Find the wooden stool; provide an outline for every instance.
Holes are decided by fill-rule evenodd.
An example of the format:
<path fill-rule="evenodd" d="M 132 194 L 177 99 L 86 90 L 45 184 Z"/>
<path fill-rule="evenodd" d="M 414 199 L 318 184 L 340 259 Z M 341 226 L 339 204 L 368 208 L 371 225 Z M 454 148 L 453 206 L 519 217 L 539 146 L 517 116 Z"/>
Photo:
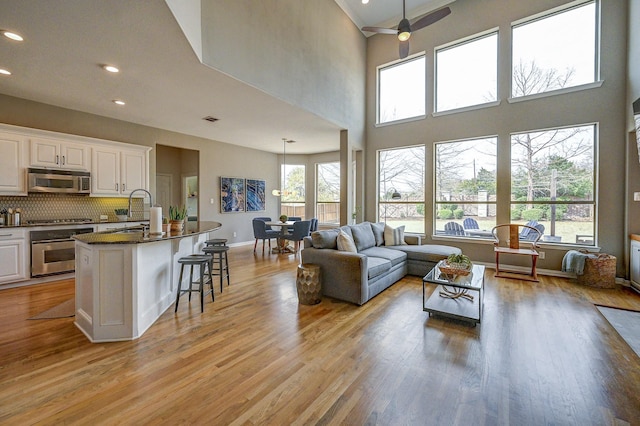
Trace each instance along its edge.
<path fill-rule="evenodd" d="M 213 239 L 205 241 L 205 245 L 208 246 L 225 246 L 228 240 L 223 238 L 215 238 L 217 239 Z"/>
<path fill-rule="evenodd" d="M 321 292 L 320 269 L 320 265 L 310 264 L 300 264 L 297 269 L 297 277 L 296 284 L 299 302 L 300 304 L 313 305 L 321 302 Z"/>
<path fill-rule="evenodd" d="M 212 258 L 210 265 L 211 270 L 213 275 L 220 277 L 220 290 L 222 293 L 224 277 L 227 279 L 227 285 L 230 286 L 230 278 L 227 253 L 229 250 L 229 246 L 223 245 L 213 245 L 202 248 L 202 250 Z"/>
<path fill-rule="evenodd" d="M 177 294 L 174 312 L 177 312 L 180 296 L 182 292 L 189 292 L 189 300 L 191 300 L 191 292 L 200 292 L 201 312 L 204 312 L 204 298 L 206 294 L 204 292 L 204 287 L 205 267 L 208 270 L 210 289 L 207 293 L 211 293 L 212 301 L 214 301 L 213 282 L 211 267 L 212 256 L 208 255 L 191 255 L 193 256 L 183 257 L 178 260 L 181 265 Z M 184 268 L 186 265 L 191 267 L 190 271 L 189 288 L 184 290 L 182 288 L 182 283 Z M 200 277 L 199 281 L 193 281 L 193 266 L 199 266 L 200 273 Z M 198 285 L 197 289 L 192 288 L 194 285 Z"/>

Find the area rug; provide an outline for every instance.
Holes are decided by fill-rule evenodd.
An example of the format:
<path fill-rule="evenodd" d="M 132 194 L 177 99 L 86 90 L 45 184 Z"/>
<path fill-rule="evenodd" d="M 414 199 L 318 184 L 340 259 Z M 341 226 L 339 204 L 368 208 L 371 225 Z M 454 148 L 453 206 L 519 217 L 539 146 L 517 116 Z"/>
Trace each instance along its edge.
<path fill-rule="evenodd" d="M 32 320 L 39 319 L 47 319 L 60 318 L 73 317 L 75 314 L 75 299 L 70 299 L 60 304 L 41 313 L 30 318 L 28 318 Z"/>
<path fill-rule="evenodd" d="M 640 358 L 640 311 L 636 311 L 596 305 L 597 308 L 618 333 Z"/>

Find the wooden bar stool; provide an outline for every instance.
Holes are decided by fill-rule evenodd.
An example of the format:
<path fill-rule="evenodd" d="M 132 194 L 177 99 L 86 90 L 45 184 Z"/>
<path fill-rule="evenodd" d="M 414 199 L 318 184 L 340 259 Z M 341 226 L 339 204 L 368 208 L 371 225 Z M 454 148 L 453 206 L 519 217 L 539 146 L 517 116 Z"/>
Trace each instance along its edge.
<path fill-rule="evenodd" d="M 220 290 L 222 293 L 224 277 L 227 279 L 227 285 L 230 286 L 230 278 L 228 262 L 228 256 L 229 246 L 223 245 L 211 245 L 213 246 L 204 247 L 202 252 L 204 252 L 212 257 L 210 268 L 212 272 L 212 275 L 220 277 Z"/>
<path fill-rule="evenodd" d="M 214 301 L 213 280 L 211 268 L 212 259 L 211 255 L 203 254 L 205 255 L 193 255 L 186 257 L 181 257 L 178 261 L 181 265 L 177 294 L 174 312 L 177 312 L 180 296 L 184 292 L 189 292 L 189 302 L 191 299 L 191 292 L 200 292 L 201 313 L 204 311 L 204 299 L 207 294 L 211 293 L 212 301 Z M 190 266 L 190 276 L 188 289 L 182 289 L 182 284 L 183 274 L 185 266 Z M 204 290 L 205 274 L 205 268 L 207 268 L 210 287 L 210 290 L 205 294 Z M 200 277 L 198 281 L 193 281 L 193 270 L 194 266 L 199 266 Z M 194 285 L 197 285 L 197 289 L 194 289 Z"/>

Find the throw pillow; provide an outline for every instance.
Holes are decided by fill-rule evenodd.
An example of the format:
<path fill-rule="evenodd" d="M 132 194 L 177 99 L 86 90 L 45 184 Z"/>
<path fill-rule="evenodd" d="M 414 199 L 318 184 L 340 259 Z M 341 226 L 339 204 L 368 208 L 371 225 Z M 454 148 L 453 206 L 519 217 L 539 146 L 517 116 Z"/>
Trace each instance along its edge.
<path fill-rule="evenodd" d="M 404 225 L 396 228 L 392 228 L 391 226 L 385 224 L 384 233 L 384 242 L 385 246 L 406 245 L 404 238 L 404 231 L 405 227 Z"/>
<path fill-rule="evenodd" d="M 375 244 L 376 246 L 380 246 L 384 245 L 384 232 L 385 224 L 384 222 L 380 222 L 378 223 L 370 223 L 374 236 L 375 240 Z"/>
<path fill-rule="evenodd" d="M 352 237 L 345 232 L 341 230 L 340 231 L 337 238 L 337 247 L 339 251 L 358 252 L 354 241 Z"/>
<path fill-rule="evenodd" d="M 350 226 L 352 236 L 358 250 L 361 251 L 375 246 L 376 242 L 375 237 L 369 222 L 364 222 L 359 224 Z"/>

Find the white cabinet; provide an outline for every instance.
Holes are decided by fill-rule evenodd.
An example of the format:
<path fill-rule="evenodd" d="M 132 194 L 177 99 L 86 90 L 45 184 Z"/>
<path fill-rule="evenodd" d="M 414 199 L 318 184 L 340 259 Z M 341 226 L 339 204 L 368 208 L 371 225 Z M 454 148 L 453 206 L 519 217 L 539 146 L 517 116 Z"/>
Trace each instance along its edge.
<path fill-rule="evenodd" d="M 25 149 L 26 142 L 24 137 L 20 135 L 9 133 L 0 133 L 0 195 L 27 195 L 26 182 L 26 171 L 27 163 Z"/>
<path fill-rule="evenodd" d="M 65 169 L 82 170 L 86 171 L 90 169 L 89 158 L 90 147 L 76 143 L 52 139 L 37 138 L 39 139 L 31 139 L 30 150 L 30 166 L 37 167 L 58 168 Z"/>
<path fill-rule="evenodd" d="M 27 251 L 26 235 L 24 230 L 11 228 L 7 229 L 0 229 L 0 283 L 22 281 L 29 278 L 27 263 L 28 256 Z"/>
<path fill-rule="evenodd" d="M 634 283 L 636 287 L 640 286 L 640 241 L 631 240 L 630 263 L 630 278 L 633 285 Z"/>
<path fill-rule="evenodd" d="M 141 150 L 124 150 L 107 146 L 99 146 L 93 148 L 92 160 L 92 195 L 115 196 L 127 196 L 135 189 L 148 189 L 148 158 L 147 149 Z M 145 195 L 142 191 L 139 196 Z"/>

